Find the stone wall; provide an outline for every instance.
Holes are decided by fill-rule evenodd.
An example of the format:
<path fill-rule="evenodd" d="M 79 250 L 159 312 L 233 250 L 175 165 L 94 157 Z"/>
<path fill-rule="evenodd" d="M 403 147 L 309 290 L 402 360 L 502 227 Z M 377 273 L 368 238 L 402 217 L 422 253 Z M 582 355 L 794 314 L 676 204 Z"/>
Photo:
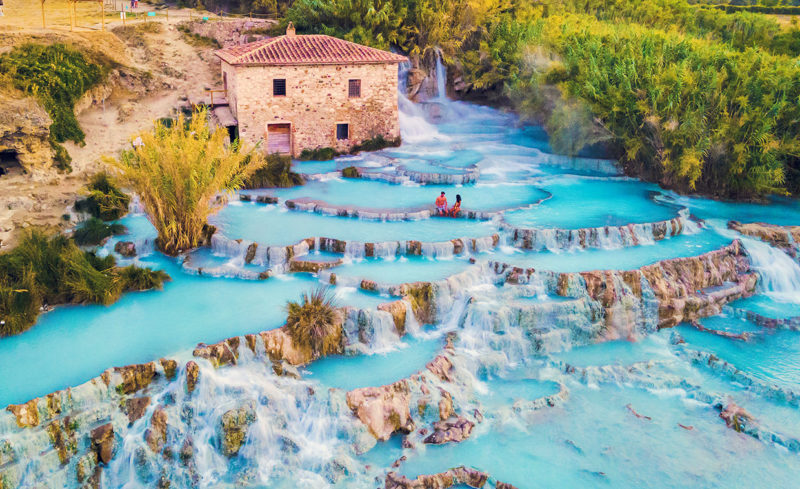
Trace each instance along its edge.
<path fill-rule="evenodd" d="M 266 127 L 268 123 L 292 123 L 292 154 L 297 155 L 304 149 L 331 147 L 343 152 L 366 139 L 381 135 L 388 139 L 394 139 L 400 136 L 398 116 L 397 89 L 397 64 L 313 65 L 289 66 L 232 66 L 222 61 L 222 71 L 227 74 L 231 109 L 238 121 L 241 138 L 250 143 L 262 142 L 262 147 L 266 147 Z M 348 83 L 350 79 L 361 79 L 361 98 L 348 98 Z M 273 79 L 286 79 L 286 96 L 272 96 Z M 349 124 L 349 140 L 336 140 L 336 126 L 339 122 Z"/>

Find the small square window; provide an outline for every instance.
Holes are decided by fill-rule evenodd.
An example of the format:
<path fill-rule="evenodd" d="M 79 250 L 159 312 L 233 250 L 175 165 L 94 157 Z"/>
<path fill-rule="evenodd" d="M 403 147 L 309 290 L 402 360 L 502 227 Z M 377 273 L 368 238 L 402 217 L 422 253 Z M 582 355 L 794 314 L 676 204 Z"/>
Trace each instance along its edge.
<path fill-rule="evenodd" d="M 336 132 L 337 140 L 345 140 L 349 139 L 349 125 L 347 124 L 337 124 L 336 128 Z"/>
<path fill-rule="evenodd" d="M 349 81 L 348 92 L 349 98 L 357 98 L 361 97 L 361 79 L 354 79 Z"/>
<path fill-rule="evenodd" d="M 273 96 L 286 96 L 286 79 L 273 79 Z"/>

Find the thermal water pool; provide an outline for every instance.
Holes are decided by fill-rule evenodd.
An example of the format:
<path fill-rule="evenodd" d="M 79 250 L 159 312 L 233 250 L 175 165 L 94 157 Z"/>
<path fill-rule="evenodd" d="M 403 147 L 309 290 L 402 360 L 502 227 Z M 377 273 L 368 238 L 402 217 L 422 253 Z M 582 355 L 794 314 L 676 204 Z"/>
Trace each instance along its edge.
<path fill-rule="evenodd" d="M 250 203 L 231 203 L 210 219 L 211 223 L 219 227 L 224 235 L 231 239 L 244 239 L 254 241 L 267 246 L 283 246 L 295 244 L 306 238 L 319 237 L 333 238 L 346 241 L 369 242 L 403 241 L 412 240 L 431 242 L 448 241 L 456 237 L 465 237 L 474 238 L 488 236 L 496 232 L 496 227 L 489 221 L 436 218 L 413 221 L 381 221 L 343 217 L 323 216 L 317 213 L 301 211 L 290 211 L 277 205 L 270 205 Z"/>
<path fill-rule="evenodd" d="M 657 193 L 657 186 L 627 179 L 617 180 L 580 178 L 572 176 L 553 178 L 541 182 L 542 187 L 554 196 L 538 206 L 528 209 L 506 212 L 504 218 L 511 225 L 523 228 L 564 228 L 569 229 L 608 226 L 622 226 L 633 223 L 657 222 L 670 219 L 677 216 L 677 209 L 652 201 L 652 194 Z"/>

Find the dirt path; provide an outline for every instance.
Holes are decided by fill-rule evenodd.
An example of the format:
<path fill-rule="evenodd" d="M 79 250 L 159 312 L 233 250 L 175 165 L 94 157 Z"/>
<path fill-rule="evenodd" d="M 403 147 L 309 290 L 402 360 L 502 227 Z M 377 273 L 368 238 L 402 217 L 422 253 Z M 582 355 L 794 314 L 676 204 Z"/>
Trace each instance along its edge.
<path fill-rule="evenodd" d="M 73 173 L 66 175 L 4 175 L 0 181 L 0 251 L 7 249 L 14 244 L 21 230 L 31 226 L 58 227 L 62 228 L 70 224 L 62 218 L 79 195 L 79 191 L 89 176 L 104 168 L 101 156 L 113 156 L 121 149 L 129 145 L 136 133 L 149 129 L 157 118 L 173 116 L 175 110 L 187 96 L 197 99 L 205 89 L 218 85 L 218 65 L 211 49 L 194 47 L 186 43 L 174 22 L 161 21 L 162 29 L 160 33 L 142 33 L 143 43 L 129 42 L 127 49 L 135 67 L 154 74 L 153 84 L 165 88 L 145 97 L 117 90 L 112 95 L 78 114 L 79 123 L 86 134 L 86 144 L 82 147 L 70 142 L 65 144 L 72 158 Z"/>

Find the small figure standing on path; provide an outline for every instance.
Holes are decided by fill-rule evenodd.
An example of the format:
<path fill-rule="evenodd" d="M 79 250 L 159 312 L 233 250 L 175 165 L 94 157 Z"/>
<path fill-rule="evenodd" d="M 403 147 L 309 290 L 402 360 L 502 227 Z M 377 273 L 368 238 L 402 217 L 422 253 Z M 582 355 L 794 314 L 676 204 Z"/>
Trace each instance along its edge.
<path fill-rule="evenodd" d="M 443 216 L 447 215 L 447 200 L 445 196 L 445 192 L 443 190 L 438 198 L 435 201 L 436 210 L 438 215 Z"/>
<path fill-rule="evenodd" d="M 450 209 L 449 213 L 450 217 L 456 217 L 459 215 L 461 207 L 461 198 L 460 194 L 456 194 L 456 201 L 452 208 Z"/>

